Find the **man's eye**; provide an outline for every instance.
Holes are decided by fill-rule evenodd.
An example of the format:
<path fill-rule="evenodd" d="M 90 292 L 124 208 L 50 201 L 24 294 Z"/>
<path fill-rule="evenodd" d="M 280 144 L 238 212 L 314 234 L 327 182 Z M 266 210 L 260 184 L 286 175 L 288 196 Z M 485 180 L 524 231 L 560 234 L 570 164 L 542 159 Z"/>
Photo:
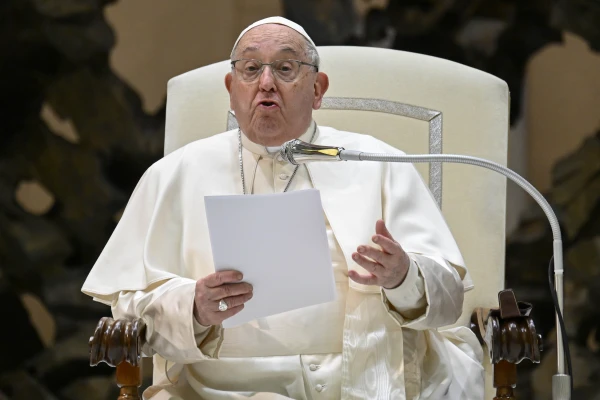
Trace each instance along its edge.
<path fill-rule="evenodd" d="M 278 68 L 280 72 L 287 72 L 285 73 L 292 71 L 292 67 L 289 63 L 280 64 Z"/>
<path fill-rule="evenodd" d="M 245 70 L 248 72 L 254 72 L 258 70 L 259 69 L 255 66 L 246 66 Z"/>

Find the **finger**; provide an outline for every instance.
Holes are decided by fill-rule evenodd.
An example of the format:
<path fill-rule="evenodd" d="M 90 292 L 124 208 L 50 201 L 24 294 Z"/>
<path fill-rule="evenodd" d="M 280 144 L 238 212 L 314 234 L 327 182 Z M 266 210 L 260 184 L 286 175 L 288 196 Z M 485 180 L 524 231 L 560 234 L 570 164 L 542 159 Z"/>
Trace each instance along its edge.
<path fill-rule="evenodd" d="M 230 297 L 247 294 L 253 292 L 253 286 L 245 282 L 241 282 L 243 283 L 224 284 L 215 288 L 208 288 L 207 298 L 210 300 L 219 300 Z"/>
<path fill-rule="evenodd" d="M 396 241 L 389 239 L 389 238 L 379 234 L 372 236 L 372 241 L 376 244 L 380 246 L 384 252 L 391 255 L 398 254 L 402 249 L 400 245 Z"/>
<path fill-rule="evenodd" d="M 371 274 L 369 275 L 364 275 L 360 274 L 353 270 L 350 270 L 348 274 L 349 278 L 356 282 L 360 284 L 367 285 L 376 285 L 378 281 L 377 277 L 376 276 Z"/>
<path fill-rule="evenodd" d="M 385 266 L 390 264 L 392 262 L 391 258 L 393 257 L 389 254 L 387 254 L 382 251 L 371 246 L 361 245 L 357 249 L 360 255 L 368 257 L 378 263 Z"/>
<path fill-rule="evenodd" d="M 394 241 L 394 239 L 390 232 L 389 232 L 385 223 L 382 219 L 381 219 L 376 222 L 376 234 L 379 234 L 388 238 L 393 241 Z"/>
<path fill-rule="evenodd" d="M 368 271 L 375 275 L 381 275 L 383 271 L 383 267 L 377 263 L 365 257 L 358 253 L 353 253 L 352 257 L 355 262 L 362 267 Z"/>
<path fill-rule="evenodd" d="M 214 325 L 219 324 L 224 320 L 233 316 L 243 310 L 244 306 L 243 304 L 236 307 L 229 308 L 228 310 L 222 312 L 218 311 L 216 317 L 217 321 Z"/>
<path fill-rule="evenodd" d="M 240 282 L 243 278 L 242 273 L 237 271 L 231 270 L 222 271 L 216 272 L 207 276 L 203 279 L 205 286 L 210 287 L 217 287 L 227 283 Z"/>
<path fill-rule="evenodd" d="M 244 304 L 250 300 L 253 296 L 252 292 L 242 295 L 230 297 L 222 299 L 227 305 L 228 309 L 236 307 Z M 219 311 L 220 300 L 212 303 L 211 311 Z"/>

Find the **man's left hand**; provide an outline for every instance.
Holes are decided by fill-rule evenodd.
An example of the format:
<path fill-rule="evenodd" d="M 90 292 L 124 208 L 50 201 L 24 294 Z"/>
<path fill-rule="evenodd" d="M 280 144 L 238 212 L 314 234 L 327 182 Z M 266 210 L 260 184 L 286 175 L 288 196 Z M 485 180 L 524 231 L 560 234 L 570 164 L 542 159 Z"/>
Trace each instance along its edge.
<path fill-rule="evenodd" d="M 387 228 L 383 220 L 376 221 L 376 234 L 372 237 L 372 241 L 376 244 L 380 246 L 380 249 L 367 245 L 358 246 L 357 251 L 352 254 L 353 260 L 371 274 L 369 275 L 362 275 L 353 270 L 349 271 L 349 278 L 360 284 L 369 285 L 377 285 L 387 289 L 396 288 L 403 282 L 408 272 L 410 264 L 410 259 L 398 242 L 394 240 Z"/>

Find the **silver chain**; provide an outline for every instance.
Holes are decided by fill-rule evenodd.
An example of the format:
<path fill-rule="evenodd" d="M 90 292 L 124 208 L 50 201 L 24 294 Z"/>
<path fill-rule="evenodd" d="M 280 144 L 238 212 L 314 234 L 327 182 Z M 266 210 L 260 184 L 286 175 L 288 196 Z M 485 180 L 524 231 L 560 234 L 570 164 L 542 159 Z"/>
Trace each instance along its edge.
<path fill-rule="evenodd" d="M 246 195 L 245 175 L 243 165 L 243 155 L 242 148 L 243 150 L 241 135 L 241 129 L 238 129 L 238 140 L 239 158 L 239 162 L 241 178 L 242 184 L 243 194 Z M 283 192 L 287 192 L 290 186 L 292 181 L 296 174 L 300 165 L 297 165 L 294 170 Z M 311 144 L 314 139 L 316 132 L 317 126 L 315 122 L 315 126 L 310 140 Z"/>

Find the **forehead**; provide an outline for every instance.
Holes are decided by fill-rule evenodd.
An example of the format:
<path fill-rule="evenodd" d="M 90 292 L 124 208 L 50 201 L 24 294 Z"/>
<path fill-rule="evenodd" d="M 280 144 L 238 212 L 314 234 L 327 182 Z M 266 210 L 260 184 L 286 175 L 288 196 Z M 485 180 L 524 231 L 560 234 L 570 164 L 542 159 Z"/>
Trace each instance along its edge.
<path fill-rule="evenodd" d="M 265 24 L 254 28 L 245 33 L 243 37 L 239 41 L 236 52 L 240 54 L 251 52 L 262 54 L 270 54 L 282 52 L 288 52 L 292 53 L 303 54 L 305 49 L 304 43 L 305 39 L 300 33 L 286 26 L 277 24 Z"/>

